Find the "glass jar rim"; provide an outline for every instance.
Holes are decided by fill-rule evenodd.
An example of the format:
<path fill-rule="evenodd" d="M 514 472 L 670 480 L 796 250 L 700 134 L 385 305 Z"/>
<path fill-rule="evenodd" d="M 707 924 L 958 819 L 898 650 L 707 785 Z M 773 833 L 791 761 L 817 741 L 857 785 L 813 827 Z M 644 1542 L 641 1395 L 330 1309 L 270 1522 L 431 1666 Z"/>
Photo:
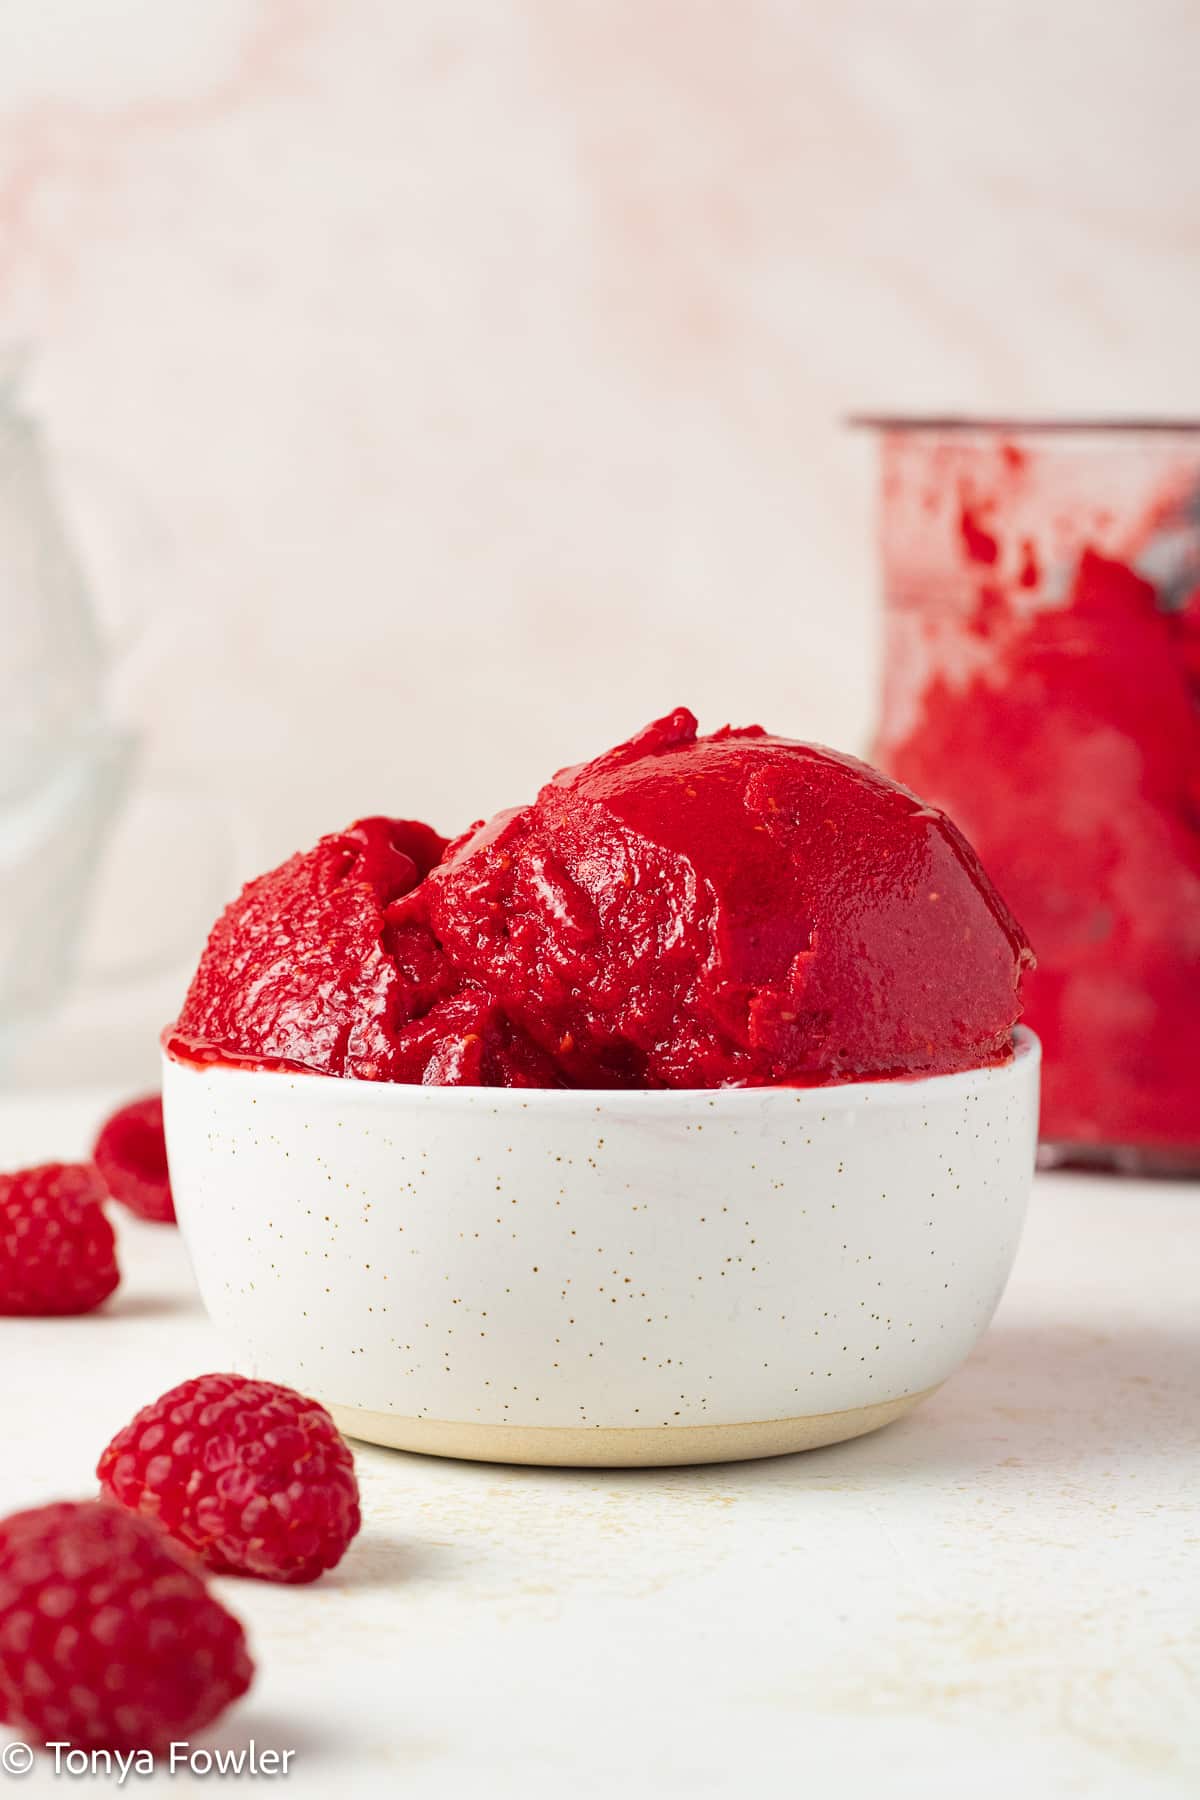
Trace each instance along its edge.
<path fill-rule="evenodd" d="M 1000 433 L 1010 435 L 1054 434 L 1061 435 L 1200 435 L 1199 418 L 1042 416 L 891 413 L 854 413 L 846 416 L 843 422 L 852 429 L 938 434 Z"/>

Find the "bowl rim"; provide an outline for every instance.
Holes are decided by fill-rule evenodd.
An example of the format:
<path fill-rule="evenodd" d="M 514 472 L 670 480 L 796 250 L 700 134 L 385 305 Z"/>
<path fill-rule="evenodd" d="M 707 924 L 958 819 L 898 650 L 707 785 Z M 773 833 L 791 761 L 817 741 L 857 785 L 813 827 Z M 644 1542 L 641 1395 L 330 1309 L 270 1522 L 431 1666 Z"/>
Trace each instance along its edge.
<path fill-rule="evenodd" d="M 294 1069 L 258 1069 L 222 1062 L 196 1063 L 161 1050 L 164 1073 L 170 1069 L 172 1080 L 189 1075 L 277 1091 L 284 1081 L 319 1106 L 351 1103 L 386 1109 L 390 1105 L 541 1112 L 564 1111 L 582 1106 L 598 1112 L 628 1109 L 654 1114 L 674 1110 L 748 1109 L 783 1103 L 817 1113 L 867 1104 L 882 1106 L 922 1105 L 934 1100 L 955 1100 L 986 1087 L 1017 1081 L 1038 1069 L 1042 1055 L 1040 1040 L 1028 1026 L 1018 1025 L 1013 1028 L 1013 1055 L 1007 1062 L 930 1076 L 901 1076 L 815 1086 L 769 1085 L 733 1087 L 651 1089 L 629 1088 L 514 1088 L 430 1085 L 365 1080 Z"/>

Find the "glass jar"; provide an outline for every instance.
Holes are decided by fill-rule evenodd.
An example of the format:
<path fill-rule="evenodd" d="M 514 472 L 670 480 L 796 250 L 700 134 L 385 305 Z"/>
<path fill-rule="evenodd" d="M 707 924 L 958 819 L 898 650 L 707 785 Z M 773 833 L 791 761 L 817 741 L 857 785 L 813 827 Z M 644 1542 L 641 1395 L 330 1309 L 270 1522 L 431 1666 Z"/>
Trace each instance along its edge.
<path fill-rule="evenodd" d="M 882 705 L 874 758 L 883 768 L 956 818 L 1034 943 L 1039 965 L 1028 980 L 1025 1016 L 1045 1046 L 1042 1135 L 1050 1161 L 1098 1163 L 1141 1172 L 1185 1173 L 1200 1170 L 1200 425 L 875 419 L 881 450 L 881 545 L 886 624 Z"/>
<path fill-rule="evenodd" d="M 0 1085 L 10 1080 L 53 1013 L 67 997 L 90 988 L 96 1040 L 108 1059 L 123 999 L 175 971 L 180 980 L 228 889 L 232 829 L 199 783 L 158 771 L 138 775 L 139 736 L 110 716 L 110 691 L 121 653 L 103 627 L 58 498 L 51 456 L 0 357 Z M 106 867 L 117 879 L 109 914 L 125 934 L 126 952 L 106 955 L 87 939 L 104 896 Z M 110 1065 L 106 1059 L 93 1069 L 98 1078 Z M 122 649 L 132 650 L 136 634 L 129 633 Z"/>

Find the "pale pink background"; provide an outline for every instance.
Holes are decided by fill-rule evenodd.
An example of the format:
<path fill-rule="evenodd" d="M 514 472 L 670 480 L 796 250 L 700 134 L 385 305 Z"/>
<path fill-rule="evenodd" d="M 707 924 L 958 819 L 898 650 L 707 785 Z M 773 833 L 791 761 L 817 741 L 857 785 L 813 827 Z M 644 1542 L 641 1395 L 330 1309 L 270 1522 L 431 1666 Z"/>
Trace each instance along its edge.
<path fill-rule="evenodd" d="M 0 342 L 22 341 L 31 355 L 26 390 L 51 434 L 105 615 L 142 636 L 112 680 L 112 713 L 144 729 L 146 775 L 197 782 L 236 832 L 217 887 L 368 809 L 419 814 L 452 831 L 680 701 L 710 725 L 757 718 L 784 732 L 861 747 L 871 718 L 875 647 L 868 456 L 837 424 L 852 406 L 1199 413 L 1200 9 L 1192 0 L 853 1 L 836 5 L 665 0 L 6 0 L 0 18 Z M 137 850 L 128 833 L 113 848 L 94 933 L 143 931 Z M 179 973 L 124 1004 L 129 1037 L 111 1067 L 147 1068 L 149 1032 L 177 993 Z M 100 1054 L 105 1026 L 81 999 L 59 1024 L 84 1059 Z"/>

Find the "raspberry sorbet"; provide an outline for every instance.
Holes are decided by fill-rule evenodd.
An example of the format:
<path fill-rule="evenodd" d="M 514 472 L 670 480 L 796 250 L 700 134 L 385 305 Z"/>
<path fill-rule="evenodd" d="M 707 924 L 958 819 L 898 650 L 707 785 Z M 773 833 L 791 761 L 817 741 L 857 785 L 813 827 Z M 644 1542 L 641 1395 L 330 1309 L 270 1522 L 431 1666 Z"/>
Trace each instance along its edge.
<path fill-rule="evenodd" d="M 883 424 L 881 534 L 887 631 L 877 756 L 888 772 L 954 813 L 1017 908 L 1037 950 L 1038 968 L 1026 992 L 1028 1018 L 1045 1048 L 1040 1133 L 1057 1158 L 1162 1174 L 1200 1171 L 1200 517 L 1200 427 L 895 421 Z"/>
<path fill-rule="evenodd" d="M 557 773 L 532 803 L 500 814 L 449 843 L 425 824 L 366 818 L 248 885 L 215 926 L 167 1047 L 174 1056 L 409 1083 L 543 1087 L 649 1088 L 823 1083 L 944 1073 L 1008 1060 L 1030 947 L 969 845 L 948 817 L 857 759 L 746 727 L 698 737 L 695 717 L 681 708 L 595 760 Z"/>

